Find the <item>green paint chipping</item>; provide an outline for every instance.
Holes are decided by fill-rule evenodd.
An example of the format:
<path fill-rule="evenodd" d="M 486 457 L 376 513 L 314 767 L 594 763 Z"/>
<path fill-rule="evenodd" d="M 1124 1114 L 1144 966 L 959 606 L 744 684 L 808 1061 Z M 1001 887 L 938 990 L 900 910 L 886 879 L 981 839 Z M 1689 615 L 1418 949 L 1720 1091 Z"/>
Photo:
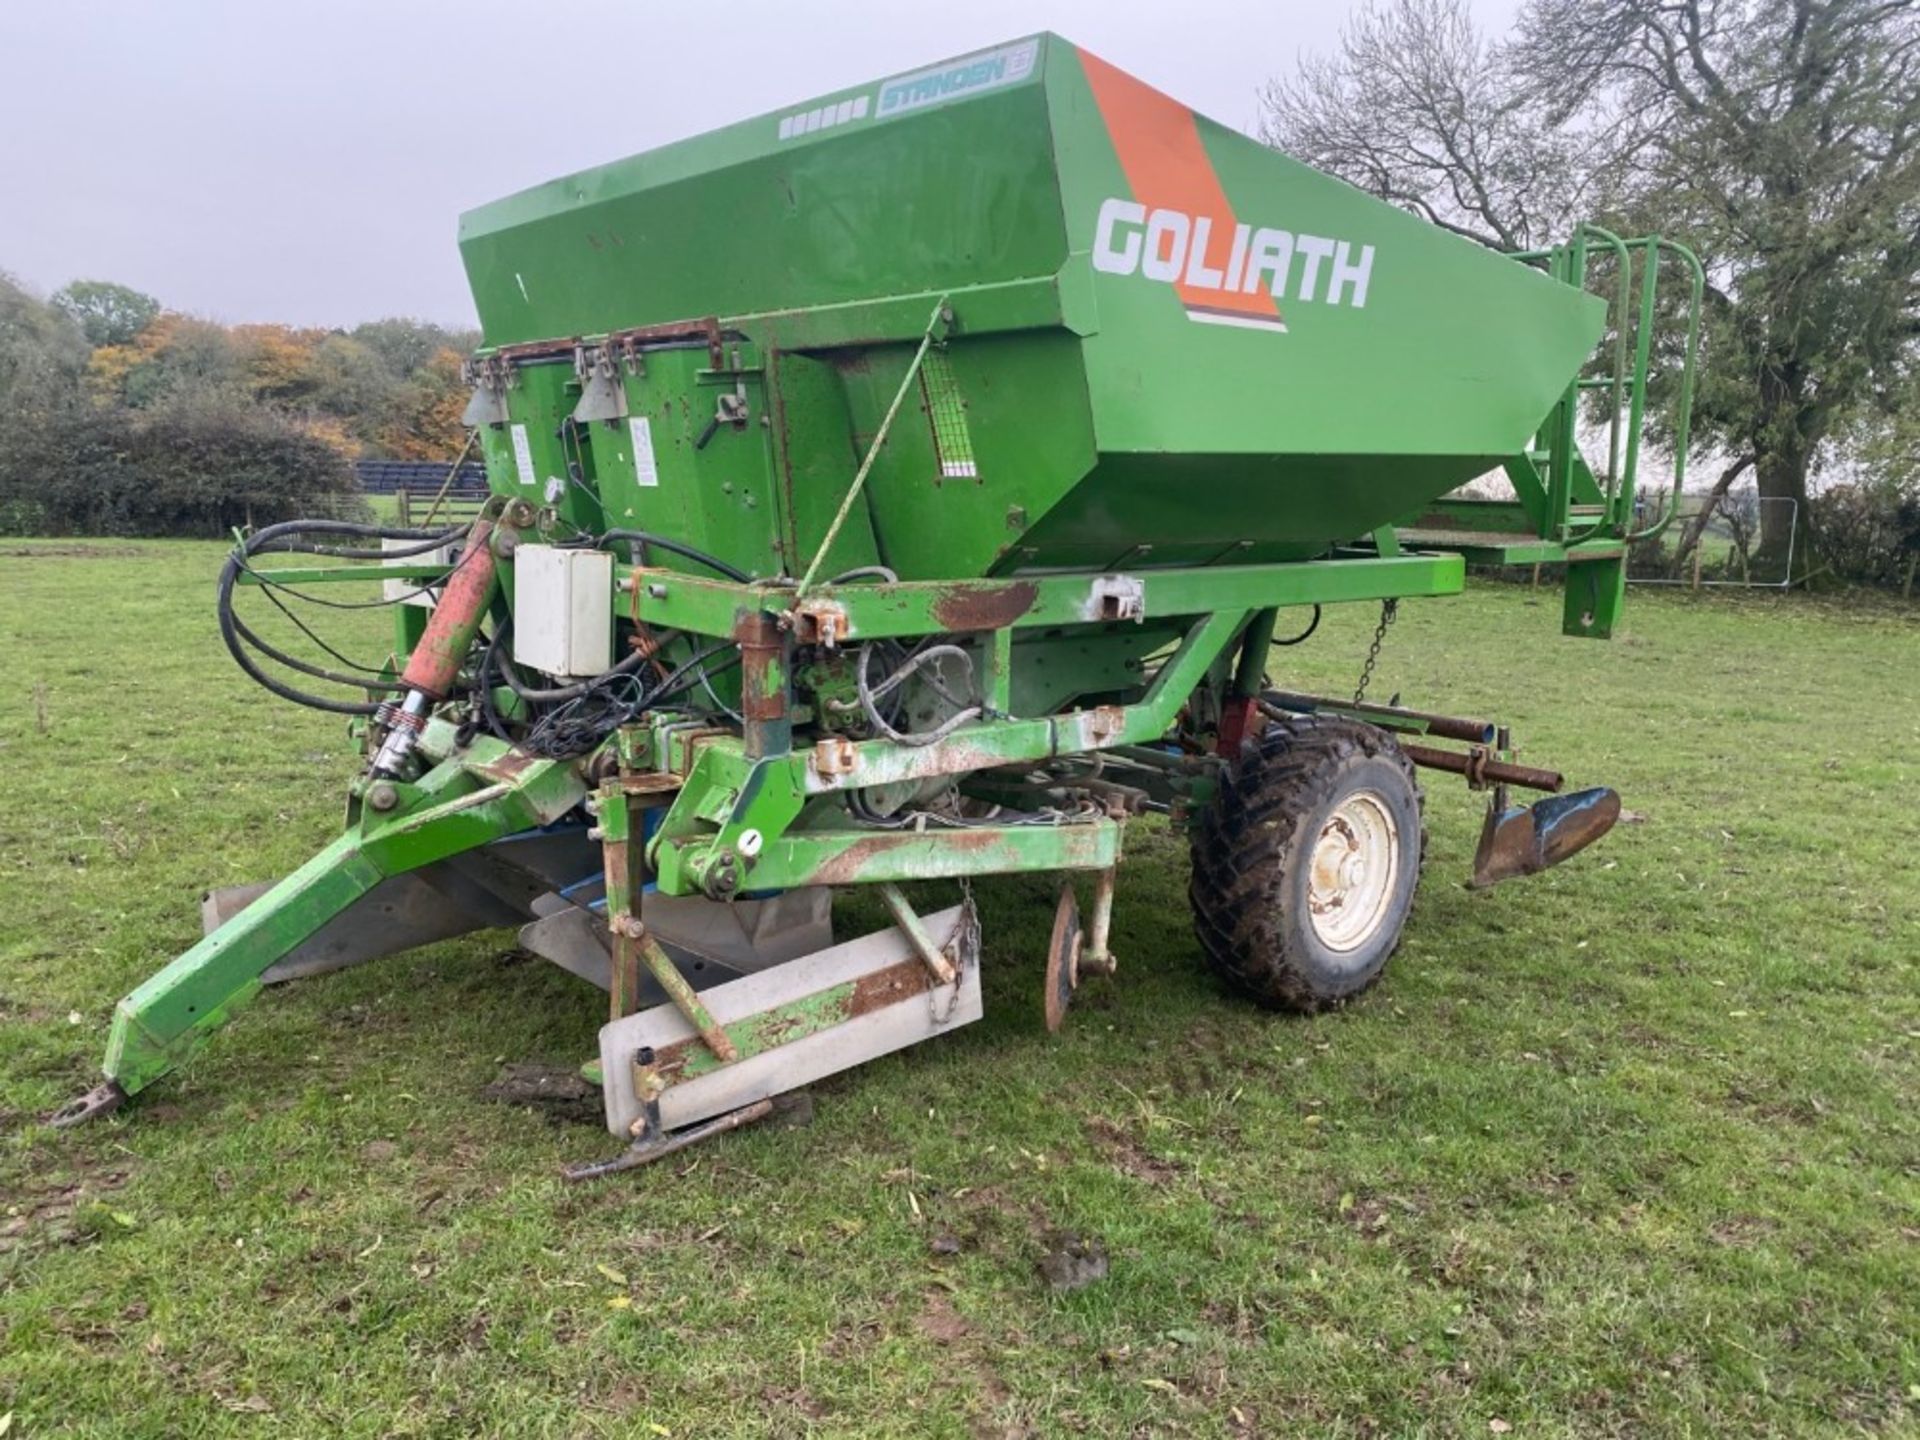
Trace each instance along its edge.
<path fill-rule="evenodd" d="M 857 983 L 846 982 L 742 1019 L 723 1028 L 739 1052 L 739 1058 L 744 1060 L 839 1025 L 851 1018 Z M 690 1080 L 722 1068 L 723 1062 L 697 1040 L 688 1041 L 681 1055 L 669 1067 L 672 1084 Z"/>

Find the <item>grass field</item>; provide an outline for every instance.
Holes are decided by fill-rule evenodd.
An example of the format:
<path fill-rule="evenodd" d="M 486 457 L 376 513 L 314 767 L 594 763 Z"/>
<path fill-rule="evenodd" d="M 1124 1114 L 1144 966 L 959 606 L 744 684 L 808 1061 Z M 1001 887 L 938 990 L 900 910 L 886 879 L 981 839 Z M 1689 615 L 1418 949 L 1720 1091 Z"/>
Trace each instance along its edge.
<path fill-rule="evenodd" d="M 605 1130 L 481 1100 L 504 1061 L 576 1062 L 592 1051 L 601 998 L 493 933 L 273 992 L 120 1119 L 60 1136 L 34 1119 L 92 1081 L 113 1000 L 194 939 L 203 887 L 284 873 L 331 835 L 354 758 L 339 723 L 266 698 L 219 651 L 210 609 L 215 545 L 8 543 L 0 549 L 0 886 L 0 1410 L 15 1435 L 1383 1435 L 1916 1434 L 1920 1419 L 1920 611 L 1635 592 L 1626 635 L 1607 646 L 1558 639 L 1558 595 L 1500 587 L 1407 607 L 1382 660 L 1375 693 L 1510 719 L 1529 758 L 1617 788 L 1641 817 L 1558 871 L 1481 894 L 1461 889 L 1479 814 L 1463 787 L 1429 778 L 1430 871 L 1403 947 L 1382 985 L 1340 1014 L 1278 1019 L 1220 994 L 1188 933 L 1183 845 L 1162 827 L 1133 835 L 1115 920 L 1121 977 L 1087 995 L 1057 1039 L 1042 1030 L 1038 969 L 1053 896 L 1039 876 L 982 885 L 988 1019 L 964 1032 L 816 1087 L 811 1125 L 740 1133 L 633 1176 L 568 1188 L 557 1167 L 609 1149 Z M 1351 686 L 1374 615 L 1351 609 L 1286 659 L 1299 688 Z M 1112 1258 L 1106 1280 L 1056 1297 L 1034 1268 L 1057 1229 L 1097 1238 Z"/>

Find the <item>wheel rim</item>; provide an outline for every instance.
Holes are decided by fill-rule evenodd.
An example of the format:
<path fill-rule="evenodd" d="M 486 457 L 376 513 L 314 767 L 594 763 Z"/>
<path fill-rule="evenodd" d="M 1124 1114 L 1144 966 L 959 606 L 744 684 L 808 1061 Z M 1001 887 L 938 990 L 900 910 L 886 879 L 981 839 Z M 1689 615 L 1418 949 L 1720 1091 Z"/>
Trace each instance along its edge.
<path fill-rule="evenodd" d="M 1344 954 L 1359 949 L 1373 939 L 1389 921 L 1401 860 L 1398 826 L 1384 798 L 1369 789 L 1347 796 L 1325 821 L 1313 849 L 1309 879 L 1308 914 L 1315 936 L 1327 949 Z"/>

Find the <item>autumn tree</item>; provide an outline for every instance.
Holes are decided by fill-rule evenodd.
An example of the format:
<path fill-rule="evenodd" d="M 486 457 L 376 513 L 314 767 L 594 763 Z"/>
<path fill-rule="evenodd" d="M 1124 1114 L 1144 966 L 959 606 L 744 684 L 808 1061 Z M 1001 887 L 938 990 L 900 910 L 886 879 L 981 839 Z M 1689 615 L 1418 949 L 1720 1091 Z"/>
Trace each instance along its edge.
<path fill-rule="evenodd" d="M 123 345 L 130 342 L 161 313 L 161 303 L 156 298 L 122 284 L 97 280 L 75 280 L 54 294 L 51 302 L 75 321 L 91 346 Z"/>
<path fill-rule="evenodd" d="M 360 324 L 348 333 L 349 338 L 378 354 L 394 375 L 405 376 L 428 367 L 440 351 L 450 349 L 461 355 L 469 353 L 479 345 L 479 335 L 473 331 L 454 330 L 426 321 L 403 317 L 390 317 Z"/>
<path fill-rule="evenodd" d="M 1365 9 L 1346 27 L 1339 50 L 1267 89 L 1265 134 L 1271 143 L 1452 229 L 1503 249 L 1540 244 L 1589 212 L 1612 227 L 1669 234 L 1693 247 L 1708 267 L 1708 313 L 1694 435 L 1723 454 L 1720 491 L 1750 468 L 1763 498 L 1792 500 L 1806 513 L 1810 475 L 1823 456 L 1843 450 L 1853 419 L 1907 382 L 1920 344 L 1920 7 L 1894 0 L 1527 0 L 1511 37 L 1482 36 L 1462 0 L 1394 0 Z M 1764 505 L 1760 553 L 1777 556 L 1786 546 L 1789 510 Z"/>
<path fill-rule="evenodd" d="M 149 407 L 180 391 L 225 391 L 239 385 L 239 355 L 229 332 L 218 324 L 173 312 L 163 312 L 127 343 L 96 348 L 87 361 L 88 384 L 99 402 L 138 409 Z"/>
<path fill-rule="evenodd" d="M 263 525 L 305 514 L 337 512 L 361 502 L 347 459 L 280 413 L 228 394 L 177 392 L 145 409 L 88 405 L 66 415 L 26 415 L 0 431 L 0 529 L 43 533 L 219 536 L 244 523 Z"/>
<path fill-rule="evenodd" d="M 380 453 L 399 459 L 448 459 L 461 449 L 467 430 L 461 419 L 470 393 L 460 379 L 461 357 L 451 349 L 441 349 L 388 395 L 371 438 Z"/>
<path fill-rule="evenodd" d="M 319 505 L 331 513 L 353 503 L 355 484 L 349 461 L 364 454 L 445 461 L 461 451 L 465 436 L 461 357 L 479 341 L 477 335 L 410 319 L 379 320 L 346 331 L 259 324 L 231 326 L 163 309 L 149 297 L 110 282 L 76 281 L 47 301 L 0 274 L 0 533 L 42 530 L 157 534 L 220 533 L 250 517 L 259 524 Z"/>

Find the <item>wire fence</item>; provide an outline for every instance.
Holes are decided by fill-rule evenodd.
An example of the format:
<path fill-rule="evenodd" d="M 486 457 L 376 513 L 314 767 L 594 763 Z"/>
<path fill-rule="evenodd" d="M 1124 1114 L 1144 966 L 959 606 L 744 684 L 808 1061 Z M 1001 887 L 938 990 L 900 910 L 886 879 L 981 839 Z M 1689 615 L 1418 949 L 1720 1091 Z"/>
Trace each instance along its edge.
<path fill-rule="evenodd" d="M 1683 495 L 1676 518 L 1660 535 L 1633 545 L 1628 560 L 1629 583 L 1672 586 L 1787 589 L 1792 582 L 1795 552 L 1801 542 L 1801 519 L 1798 502 L 1789 497 L 1763 497 L 1747 491 L 1730 493 L 1709 504 L 1708 497 Z M 1643 495 L 1639 505 L 1649 519 L 1662 512 L 1668 498 L 1662 491 Z"/>

